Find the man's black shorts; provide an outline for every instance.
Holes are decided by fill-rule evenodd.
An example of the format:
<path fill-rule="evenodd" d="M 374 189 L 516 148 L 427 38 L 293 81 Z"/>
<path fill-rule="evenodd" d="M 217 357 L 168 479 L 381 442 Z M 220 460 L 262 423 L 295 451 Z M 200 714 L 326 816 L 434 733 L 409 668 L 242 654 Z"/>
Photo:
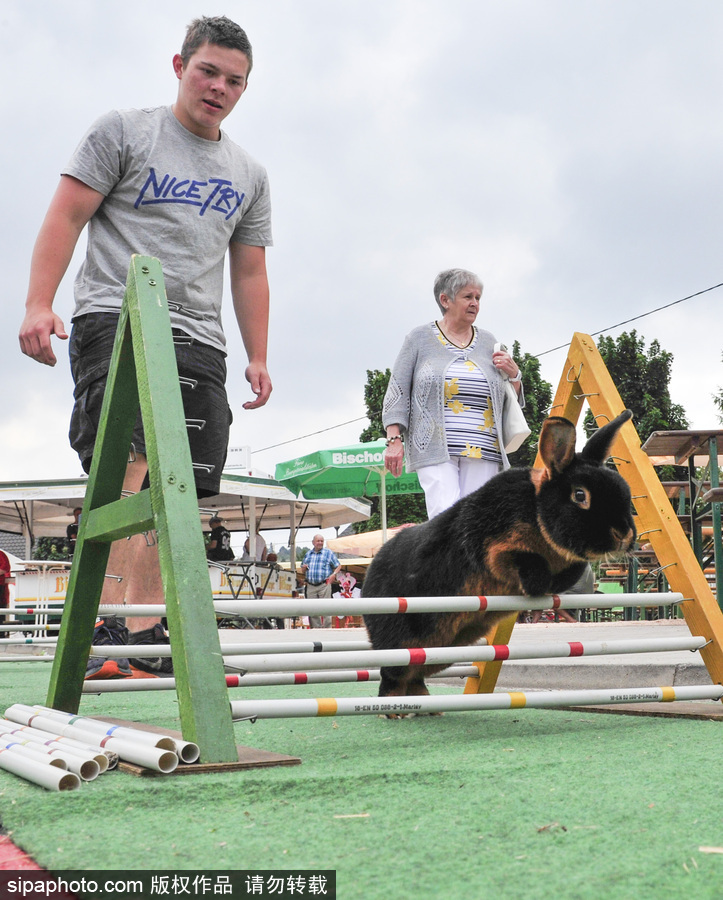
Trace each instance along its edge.
<path fill-rule="evenodd" d="M 206 420 L 203 429 L 189 428 L 188 434 L 198 497 L 207 497 L 219 493 L 221 475 L 226 459 L 232 416 L 225 389 L 226 365 L 224 353 L 198 341 L 174 343 L 180 377 L 197 381 L 195 389 L 182 384 L 181 389 L 186 419 Z M 75 383 L 74 395 L 75 401 L 70 424 L 70 444 L 78 453 L 85 472 L 89 471 L 96 438 L 108 370 L 113 348 L 119 315 L 112 312 L 97 312 L 78 317 L 73 323 L 69 348 L 71 369 Z M 133 444 L 137 452 L 145 454 L 146 450 L 140 411 L 133 432 Z M 184 336 L 182 331 L 173 328 L 174 336 Z"/>

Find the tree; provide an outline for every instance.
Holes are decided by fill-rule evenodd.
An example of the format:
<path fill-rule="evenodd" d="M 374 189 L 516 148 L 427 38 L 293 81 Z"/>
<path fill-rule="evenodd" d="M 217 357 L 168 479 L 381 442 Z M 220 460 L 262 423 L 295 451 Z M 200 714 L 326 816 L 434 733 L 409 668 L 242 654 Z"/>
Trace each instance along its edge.
<path fill-rule="evenodd" d="M 684 407 L 671 401 L 669 389 L 673 354 L 663 350 L 657 340 L 652 341 L 648 350 L 645 349 L 645 339 L 634 330 L 629 333 L 624 332 L 616 339 L 604 336 L 599 339 L 598 349 L 626 407 L 634 413 L 634 423 L 641 441 L 645 441 L 653 431 L 685 430 L 689 427 Z M 586 431 L 591 432 L 596 427 L 589 411 L 585 419 Z"/>
<path fill-rule="evenodd" d="M 723 425 L 723 388 L 719 388 L 717 393 L 713 394 L 712 397 L 715 405 L 719 411 L 717 415 L 719 422 Z"/>
<path fill-rule="evenodd" d="M 367 379 L 364 389 L 364 400 L 369 424 L 361 433 L 358 439 L 362 442 L 369 442 L 384 437 L 386 433 L 382 422 L 383 402 L 391 375 L 391 371 L 388 367 L 385 371 L 375 370 L 367 370 Z"/>
<path fill-rule="evenodd" d="M 385 371 L 375 370 L 367 370 L 367 379 L 364 389 L 364 398 L 369 424 L 360 435 L 360 442 L 370 442 L 386 436 L 382 420 L 383 402 L 391 374 L 388 367 Z M 420 494 L 387 497 L 387 523 L 389 527 L 412 522 L 425 522 L 427 518 L 424 495 Z M 381 529 L 381 518 L 378 497 L 371 498 L 372 514 L 369 520 L 357 523 L 353 526 L 356 533 Z"/>
<path fill-rule="evenodd" d="M 33 553 L 33 559 L 49 561 L 69 560 L 67 541 L 63 538 L 41 537 L 37 539 Z"/>

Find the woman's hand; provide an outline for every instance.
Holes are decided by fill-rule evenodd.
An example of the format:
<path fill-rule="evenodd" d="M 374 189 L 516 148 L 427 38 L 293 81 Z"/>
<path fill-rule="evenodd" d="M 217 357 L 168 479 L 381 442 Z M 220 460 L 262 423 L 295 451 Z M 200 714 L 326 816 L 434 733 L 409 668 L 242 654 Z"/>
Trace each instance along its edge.
<path fill-rule="evenodd" d="M 390 442 L 384 452 L 384 459 L 385 467 L 396 479 L 402 474 L 404 455 L 404 447 L 401 439 Z"/>
<path fill-rule="evenodd" d="M 499 349 L 495 350 L 492 355 L 492 360 L 495 367 L 509 379 L 517 379 L 511 382 L 519 398 L 521 391 L 520 368 L 503 345 L 496 345 Z"/>
<path fill-rule="evenodd" d="M 498 370 L 510 378 L 516 377 L 519 370 L 519 367 L 507 350 L 498 350 L 493 353 L 492 358 L 493 363 Z"/>

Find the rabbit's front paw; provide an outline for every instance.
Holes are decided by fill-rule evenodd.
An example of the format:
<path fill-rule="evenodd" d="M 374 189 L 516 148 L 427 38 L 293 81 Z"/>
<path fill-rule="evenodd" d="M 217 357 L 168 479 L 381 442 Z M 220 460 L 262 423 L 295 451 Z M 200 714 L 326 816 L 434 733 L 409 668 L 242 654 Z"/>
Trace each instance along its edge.
<path fill-rule="evenodd" d="M 552 575 L 549 565 L 543 557 L 533 553 L 519 552 L 514 556 L 523 595 L 535 597 L 544 595 L 550 592 L 552 581 Z"/>

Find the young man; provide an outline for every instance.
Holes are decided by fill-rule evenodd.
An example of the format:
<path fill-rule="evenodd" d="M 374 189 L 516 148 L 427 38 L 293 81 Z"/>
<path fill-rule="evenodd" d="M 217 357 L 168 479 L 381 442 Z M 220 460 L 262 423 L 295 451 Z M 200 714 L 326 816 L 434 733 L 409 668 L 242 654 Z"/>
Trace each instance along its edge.
<path fill-rule="evenodd" d="M 234 559 L 234 554 L 231 544 L 231 534 L 225 526 L 222 519 L 217 516 L 213 516 L 209 521 L 209 525 L 211 529 L 209 542 L 206 549 L 208 559 L 214 561 L 225 561 Z"/>
<path fill-rule="evenodd" d="M 25 318 L 20 331 L 21 350 L 46 366 L 56 364 L 51 338 L 68 339 L 64 324 L 51 307 L 82 230 L 89 225 L 87 256 L 76 279 L 70 357 L 76 392 L 69 439 L 89 472 L 107 374 L 131 254 L 157 256 L 163 265 L 187 419 L 205 419 L 205 428 L 188 431 L 199 498 L 217 493 L 227 450 L 231 414 L 226 397 L 225 337 L 220 323 L 224 260 L 228 251 L 232 301 L 249 362 L 244 375 L 256 397 L 242 406 L 251 410 L 267 403 L 272 387 L 266 365 L 269 298 L 264 247 L 272 245 L 268 181 L 265 170 L 219 128 L 247 88 L 253 51 L 244 30 L 225 17 L 202 17 L 190 24 L 180 53 L 173 56 L 173 70 L 179 86 L 175 104 L 166 108 L 114 111 L 100 118 L 85 135 L 63 174 L 33 250 Z M 158 603 L 163 601 L 157 550 L 141 535 L 112 544 L 106 583 L 101 603 Z M 94 644 L 158 643 L 168 639 L 160 625 L 145 617 L 129 619 L 130 635 L 122 620 L 113 617 L 97 624 Z M 142 425 L 138 420 L 123 489 L 134 493 L 143 487 L 147 470 Z M 134 674 L 128 661 L 91 658 L 87 677 L 125 677 Z M 151 673 L 164 672 L 159 660 L 136 660 L 131 665 Z"/>
<path fill-rule="evenodd" d="M 68 557 L 72 559 L 75 549 L 79 527 L 79 523 L 83 508 L 77 507 L 73 511 L 74 521 L 67 526 L 66 531 L 66 544 Z"/>

